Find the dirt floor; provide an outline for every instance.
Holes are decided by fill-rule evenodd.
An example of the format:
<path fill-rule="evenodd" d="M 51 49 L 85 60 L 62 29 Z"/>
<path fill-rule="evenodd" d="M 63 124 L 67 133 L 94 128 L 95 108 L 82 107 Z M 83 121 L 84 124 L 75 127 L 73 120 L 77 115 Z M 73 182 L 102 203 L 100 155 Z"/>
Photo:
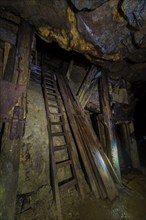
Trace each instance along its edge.
<path fill-rule="evenodd" d="M 105 200 L 97 200 L 90 191 L 86 189 L 86 198 L 82 200 L 78 194 L 75 189 L 71 189 L 66 192 L 62 195 L 63 220 L 146 220 L 146 176 L 134 171 L 131 171 L 125 175 L 124 174 L 123 181 L 124 189 L 120 192 L 119 197 L 113 201 Z M 31 197 L 31 201 L 29 201 L 29 205 L 27 209 L 26 202 L 21 215 L 17 215 L 17 219 L 26 220 L 57 220 L 56 212 L 53 200 L 50 204 L 52 197 L 51 189 L 48 188 L 48 185 L 41 187 L 37 192 L 27 196 Z"/>
<path fill-rule="evenodd" d="M 146 220 L 146 176 L 145 176 L 140 173 L 136 171 L 130 171 L 124 175 L 123 180 L 123 184 L 124 188 L 120 193 L 118 198 L 111 202 L 108 200 L 96 200 L 92 194 L 88 193 L 87 197 L 83 200 L 76 198 L 77 201 L 74 201 L 74 199 L 67 204 L 66 205 L 66 210 L 64 210 L 64 219 L 67 220 L 102 220 Z"/>
<path fill-rule="evenodd" d="M 24 143 L 21 152 L 20 162 L 19 183 L 17 201 L 17 207 L 16 220 L 56 220 L 57 218 L 55 205 L 50 184 L 49 165 L 48 136 L 44 103 L 40 85 L 36 85 L 30 82 L 28 98 L 28 115 L 26 125 L 26 130 L 24 138 Z M 135 170 L 129 170 L 123 174 L 123 188 L 116 199 L 112 202 L 108 200 L 95 199 L 95 198 L 89 189 L 87 183 L 84 184 L 85 192 L 86 196 L 83 200 L 74 188 L 62 193 L 61 200 L 63 215 L 63 220 L 146 220 L 146 176 Z"/>

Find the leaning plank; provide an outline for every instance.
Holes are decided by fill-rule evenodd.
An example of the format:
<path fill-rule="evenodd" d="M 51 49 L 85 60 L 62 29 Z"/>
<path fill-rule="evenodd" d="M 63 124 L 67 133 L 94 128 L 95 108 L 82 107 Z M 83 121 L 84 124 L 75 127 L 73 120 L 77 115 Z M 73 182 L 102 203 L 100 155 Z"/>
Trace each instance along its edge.
<path fill-rule="evenodd" d="M 76 122 L 78 126 L 78 129 L 82 138 L 84 145 L 84 147 L 88 155 L 93 171 L 96 178 L 99 193 L 101 198 L 106 198 L 107 196 L 107 195 L 104 188 L 103 187 L 103 186 L 99 173 L 96 168 L 91 152 L 88 146 L 89 146 L 88 143 L 87 136 L 85 136 L 87 135 L 83 136 L 83 132 L 84 128 L 83 128 L 81 123 L 80 122 L 78 117 L 76 115 L 75 119 L 76 117 Z"/>
<path fill-rule="evenodd" d="M 97 67 L 93 65 L 92 65 L 88 71 L 79 89 L 77 93 L 77 97 L 78 97 L 80 103 L 82 103 L 83 100 L 86 93 L 90 86 L 91 82 L 96 74 L 97 70 Z"/>
<path fill-rule="evenodd" d="M 95 143 L 91 133 L 90 131 L 90 127 L 87 122 L 85 117 L 83 111 L 81 111 L 70 91 L 68 88 L 69 87 L 61 77 L 59 77 L 59 84 L 62 95 L 65 102 L 65 106 L 67 110 L 68 117 L 75 137 L 75 139 L 78 134 L 78 138 L 82 139 L 83 143 L 82 144 L 82 150 L 87 156 L 85 163 L 88 161 L 88 165 L 90 165 L 93 175 L 95 178 L 95 182 L 98 187 L 98 191 L 100 186 L 100 196 L 102 192 L 102 195 L 104 197 L 106 192 L 108 198 L 112 200 L 116 197 L 118 193 L 114 183 L 106 165 L 106 164 L 103 159 L 101 154 L 97 147 L 97 143 Z M 75 122 L 74 122 L 75 126 L 72 126 L 72 120 L 73 122 L 75 119 Z M 71 108 L 68 108 L 69 104 L 70 103 Z M 77 143 L 78 148 L 79 147 L 79 143 Z M 71 114 L 72 111 L 75 112 Z M 76 130 L 75 128 L 76 125 Z"/>
<path fill-rule="evenodd" d="M 73 103 L 72 105 L 71 101 L 68 96 L 67 97 L 68 92 L 67 88 L 63 80 L 62 81 L 62 77 L 58 75 L 58 80 L 59 86 L 63 100 L 65 106 L 69 121 L 70 124 L 74 134 L 76 143 L 77 143 L 78 149 L 80 153 L 84 166 L 88 179 L 90 185 L 92 190 L 97 198 L 99 198 L 99 193 L 98 188 L 94 174 L 89 160 L 87 155 L 84 149 L 84 145 L 80 136 L 79 133 L 78 129 L 74 116 L 75 113 Z"/>
<path fill-rule="evenodd" d="M 95 143 L 90 130 L 86 122 L 86 118 L 85 118 L 81 116 L 79 117 L 78 115 L 78 119 L 81 126 L 80 127 L 82 130 L 82 135 L 86 138 L 86 142 L 89 144 L 87 145 L 92 155 L 92 157 L 95 163 L 96 171 L 97 172 L 98 172 L 102 181 L 104 187 L 109 199 L 112 200 L 118 195 L 118 193 L 115 185 L 112 178 L 111 177 L 107 167 L 105 163 L 99 150 L 98 149 L 97 144 Z M 98 182 L 98 179 L 97 180 Z"/>
<path fill-rule="evenodd" d="M 121 183 L 121 179 L 118 176 L 110 161 L 104 152 L 100 142 L 96 135 L 95 134 L 95 133 L 92 126 L 91 127 L 91 122 L 90 124 L 89 119 L 86 118 L 86 126 L 91 129 L 90 130 L 91 135 L 94 140 L 94 143 L 95 141 L 97 147 L 100 152 L 105 163 L 108 168 L 109 171 L 115 183 L 118 184 L 118 188 L 121 188 L 122 187 Z M 80 114 L 85 116 L 85 114 L 77 98 L 73 92 L 70 86 L 69 85 L 69 84 L 65 77 L 63 80 L 65 81 L 66 86 L 68 89 L 68 93 L 67 93 L 70 98 L 70 100 L 72 100 L 73 105 L 76 110 L 76 113 L 73 114 Z"/>
<path fill-rule="evenodd" d="M 138 155 L 137 142 L 136 144 L 135 134 L 133 121 L 131 121 L 131 122 L 127 124 L 128 130 L 130 141 L 130 153 L 131 157 L 132 165 L 134 168 L 140 169 L 140 163 Z"/>
<path fill-rule="evenodd" d="M 105 153 L 107 153 L 106 142 L 106 140 L 105 135 L 106 137 L 105 133 L 106 131 L 105 130 L 105 126 L 103 122 L 102 121 L 100 116 L 102 115 L 100 114 L 98 114 L 97 119 L 99 134 L 99 138 L 102 145 Z"/>
<path fill-rule="evenodd" d="M 107 128 L 107 132 L 108 144 L 107 148 L 108 150 L 108 156 L 116 172 L 120 179 L 121 177 L 119 161 L 117 144 L 116 140 L 115 129 L 113 121 L 113 117 L 110 102 L 109 91 L 108 76 L 106 72 L 102 72 L 100 86 L 101 86 L 100 91 L 100 96 L 102 107 L 103 114 L 104 118 L 104 122 Z"/>

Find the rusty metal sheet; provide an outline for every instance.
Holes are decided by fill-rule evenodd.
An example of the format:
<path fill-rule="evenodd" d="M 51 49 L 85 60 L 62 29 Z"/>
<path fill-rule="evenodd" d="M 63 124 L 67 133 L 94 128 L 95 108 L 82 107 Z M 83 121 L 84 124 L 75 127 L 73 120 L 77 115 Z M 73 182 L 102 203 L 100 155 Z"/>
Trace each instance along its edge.
<path fill-rule="evenodd" d="M 22 95 L 25 91 L 25 86 L 21 85 L 17 85 L 13 83 L 7 81 L 1 80 L 0 83 L 0 121 L 2 121 L 6 118 L 7 118 L 9 112 L 17 102 L 18 100 Z"/>

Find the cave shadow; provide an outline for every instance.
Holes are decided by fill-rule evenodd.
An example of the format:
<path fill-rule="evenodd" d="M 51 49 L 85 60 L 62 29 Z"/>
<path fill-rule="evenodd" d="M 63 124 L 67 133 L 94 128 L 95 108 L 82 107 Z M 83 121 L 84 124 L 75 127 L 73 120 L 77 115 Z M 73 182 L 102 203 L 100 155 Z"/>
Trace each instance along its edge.
<path fill-rule="evenodd" d="M 138 151 L 139 155 L 140 163 L 141 166 L 146 168 L 146 94 L 141 98 L 140 98 L 136 105 L 134 115 L 134 120 L 135 134 L 137 143 Z"/>

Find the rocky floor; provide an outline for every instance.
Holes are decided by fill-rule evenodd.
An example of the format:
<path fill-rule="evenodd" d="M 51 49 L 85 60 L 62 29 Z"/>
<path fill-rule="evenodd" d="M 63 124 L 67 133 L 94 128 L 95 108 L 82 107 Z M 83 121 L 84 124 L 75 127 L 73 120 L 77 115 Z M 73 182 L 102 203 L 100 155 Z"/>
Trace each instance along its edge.
<path fill-rule="evenodd" d="M 26 123 L 26 128 L 23 147 L 21 150 L 18 193 L 17 200 L 17 209 L 16 220 L 56 220 L 57 218 L 56 211 L 51 188 L 49 178 L 50 180 L 49 171 L 50 170 L 48 160 L 49 156 L 48 145 L 48 137 L 44 103 L 40 85 L 31 82 L 29 87 L 28 98 L 28 115 Z M 123 185 L 124 187 L 117 198 L 111 202 L 108 200 L 97 200 L 90 191 L 86 183 L 84 184 L 85 196 L 83 200 L 74 188 L 67 191 L 61 194 L 61 200 L 63 215 L 63 220 L 146 220 L 146 176 L 137 171 L 129 170 L 123 174 Z"/>
<path fill-rule="evenodd" d="M 146 220 L 146 177 L 141 174 L 135 173 L 128 173 L 127 175 L 123 177 L 123 180 L 124 188 L 120 193 L 119 197 L 112 202 L 105 200 L 106 201 L 100 200 L 97 201 L 92 195 L 89 195 L 85 200 L 81 202 L 77 209 L 78 216 L 77 216 L 72 217 L 72 219 L 80 220 L 84 219 L 85 220 L 97 220 L 95 219 L 102 220 Z"/>
<path fill-rule="evenodd" d="M 146 220 L 146 176 L 139 173 L 132 172 L 127 174 L 123 178 L 124 189 L 120 193 L 118 198 L 111 202 L 108 200 L 96 200 L 92 193 L 86 189 L 86 196 L 83 201 L 78 194 L 75 189 L 71 189 L 66 192 L 62 195 L 62 199 L 63 219 L 66 220 L 127 220 Z M 51 189 L 46 185 L 39 189 L 35 192 L 29 195 L 26 195 L 27 198 L 29 198 L 29 203 L 25 197 L 23 210 L 21 210 L 21 214 L 17 215 L 17 219 L 26 220 L 57 220 L 55 207 L 53 202 L 52 197 Z M 26 206 L 28 202 L 28 207 Z"/>

